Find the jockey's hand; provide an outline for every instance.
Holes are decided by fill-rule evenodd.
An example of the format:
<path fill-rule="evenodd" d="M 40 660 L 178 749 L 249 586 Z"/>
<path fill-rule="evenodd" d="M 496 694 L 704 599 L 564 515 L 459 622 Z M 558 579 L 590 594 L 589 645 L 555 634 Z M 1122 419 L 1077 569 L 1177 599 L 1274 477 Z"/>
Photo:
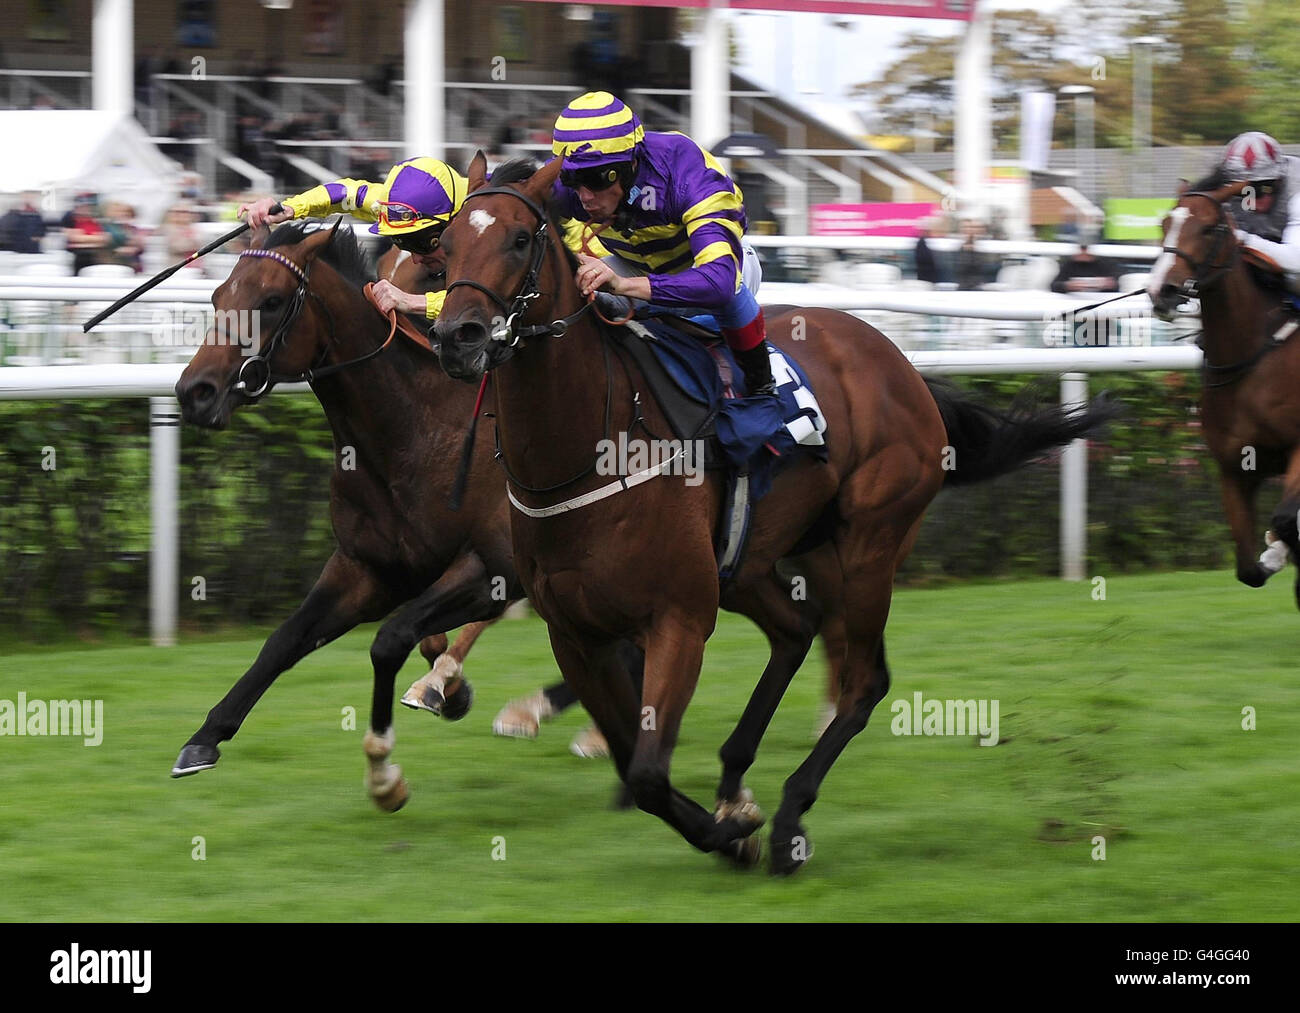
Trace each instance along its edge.
<path fill-rule="evenodd" d="M 392 310 L 400 312 L 424 315 L 426 304 L 425 295 L 408 293 L 398 288 L 386 279 L 375 282 L 372 292 L 376 303 L 384 314 Z"/>
<path fill-rule="evenodd" d="M 615 273 L 611 267 L 602 260 L 579 252 L 580 265 L 575 275 L 575 279 L 582 295 L 586 298 L 599 289 L 621 294 L 619 284 L 624 280 Z"/>
<path fill-rule="evenodd" d="M 243 218 L 253 228 L 259 228 L 263 225 L 272 225 L 291 220 L 294 216 L 292 210 L 284 207 L 278 214 L 272 214 L 270 210 L 279 203 L 276 198 L 266 197 L 253 202 L 244 204 L 239 208 L 238 217 Z"/>

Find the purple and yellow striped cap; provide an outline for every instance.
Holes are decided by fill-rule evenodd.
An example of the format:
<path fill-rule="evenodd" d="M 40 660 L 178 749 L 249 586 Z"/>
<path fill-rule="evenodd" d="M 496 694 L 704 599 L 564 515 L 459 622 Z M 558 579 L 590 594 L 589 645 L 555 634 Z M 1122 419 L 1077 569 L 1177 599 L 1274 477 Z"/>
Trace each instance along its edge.
<path fill-rule="evenodd" d="M 468 189 L 468 181 L 444 162 L 430 157 L 416 157 L 392 166 L 385 181 L 387 201 L 394 205 L 404 205 L 415 210 L 421 216 L 416 220 L 391 223 L 386 215 L 379 214 L 380 221 L 370 227 L 370 231 L 383 235 L 405 234 L 437 223 L 446 224 L 459 209 Z"/>
<path fill-rule="evenodd" d="M 633 111 L 620 100 L 608 92 L 599 91 L 584 94 L 569 104 L 556 120 L 553 139 L 553 154 L 563 157 L 562 168 L 575 170 L 631 160 L 645 133 L 641 123 Z"/>

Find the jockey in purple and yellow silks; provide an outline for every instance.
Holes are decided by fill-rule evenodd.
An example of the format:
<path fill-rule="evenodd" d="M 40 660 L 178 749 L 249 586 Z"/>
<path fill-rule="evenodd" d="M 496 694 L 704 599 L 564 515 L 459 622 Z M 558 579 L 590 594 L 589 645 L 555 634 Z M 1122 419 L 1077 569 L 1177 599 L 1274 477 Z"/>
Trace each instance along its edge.
<path fill-rule="evenodd" d="M 382 184 L 346 178 L 327 183 L 280 201 L 284 210 L 276 214 L 269 213 L 277 200 L 268 197 L 240 207 L 239 213 L 253 228 L 299 218 L 322 217 L 341 210 L 372 224 L 369 231 L 387 238 L 433 275 L 445 267 L 445 257 L 437 245 L 442 231 L 461 205 L 467 192 L 469 182 L 446 163 L 429 157 L 416 157 L 394 165 Z M 421 314 L 428 320 L 435 320 L 447 295 L 443 291 L 415 294 L 404 292 L 387 280 L 378 280 L 372 290 L 381 309 Z"/>
<path fill-rule="evenodd" d="M 660 306 L 713 315 L 743 371 L 750 394 L 775 394 L 766 347 L 764 317 L 753 293 L 762 274 L 752 250 L 742 244 L 746 223 L 742 193 L 714 157 L 682 133 L 645 132 L 638 118 L 623 102 L 607 92 L 592 92 L 575 99 L 561 114 L 555 124 L 553 153 L 563 159 L 555 193 L 559 215 L 604 226 L 598 238 L 611 255 L 603 260 L 581 254 L 576 281 L 585 296 L 602 289 Z"/>

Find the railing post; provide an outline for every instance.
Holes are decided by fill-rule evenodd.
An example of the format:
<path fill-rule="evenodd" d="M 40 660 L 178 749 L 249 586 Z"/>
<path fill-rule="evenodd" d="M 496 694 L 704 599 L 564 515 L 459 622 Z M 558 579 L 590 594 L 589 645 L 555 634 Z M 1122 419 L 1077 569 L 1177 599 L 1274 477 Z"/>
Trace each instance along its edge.
<path fill-rule="evenodd" d="M 179 481 L 180 417 L 178 403 L 174 397 L 150 397 L 151 471 L 151 508 L 150 615 L 153 646 L 171 646 L 175 644 L 179 583 L 178 534 L 178 495 Z"/>
<path fill-rule="evenodd" d="M 1087 507 L 1087 440 L 1077 438 L 1064 448 L 1060 460 L 1060 529 L 1061 575 L 1063 580 L 1079 581 L 1085 578 Z M 1087 374 L 1073 372 L 1062 375 L 1060 399 L 1063 408 L 1079 407 L 1088 402 Z"/>

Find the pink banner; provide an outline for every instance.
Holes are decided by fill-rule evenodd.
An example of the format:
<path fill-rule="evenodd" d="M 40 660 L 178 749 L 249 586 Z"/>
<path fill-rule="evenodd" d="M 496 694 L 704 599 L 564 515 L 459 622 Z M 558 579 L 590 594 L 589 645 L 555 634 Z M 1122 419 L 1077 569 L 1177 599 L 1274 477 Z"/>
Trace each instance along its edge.
<path fill-rule="evenodd" d="M 821 204 L 812 206 L 810 227 L 813 235 L 832 236 L 849 236 L 862 235 L 915 237 L 921 235 L 921 225 L 924 220 L 939 213 L 940 204 L 928 202 L 909 203 L 880 202 L 856 204 Z"/>
<path fill-rule="evenodd" d="M 971 20 L 976 0 L 893 0 L 889 2 L 859 2 L 855 0 L 720 0 L 718 6 L 739 9 L 829 13 L 834 14 L 903 17 L 951 20 Z M 600 0 L 601 5 L 626 6 L 709 7 L 714 5 L 708 0 Z M 541 2 L 570 3 L 573 0 L 537 0 Z"/>

